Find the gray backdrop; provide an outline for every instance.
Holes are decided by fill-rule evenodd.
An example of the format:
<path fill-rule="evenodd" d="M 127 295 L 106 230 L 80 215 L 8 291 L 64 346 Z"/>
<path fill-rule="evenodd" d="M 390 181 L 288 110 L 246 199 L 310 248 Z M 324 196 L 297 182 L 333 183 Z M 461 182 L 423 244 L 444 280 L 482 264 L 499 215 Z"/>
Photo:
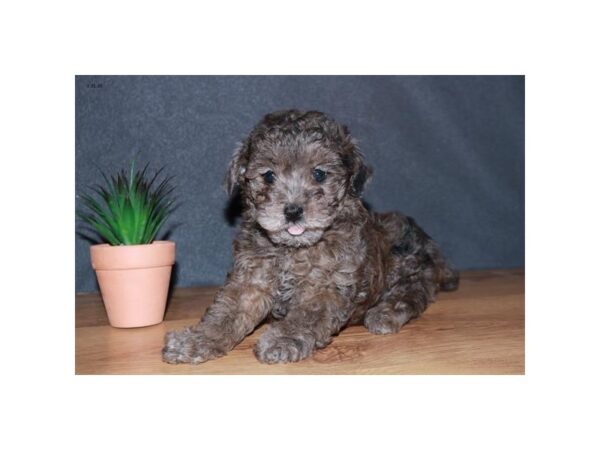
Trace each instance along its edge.
<path fill-rule="evenodd" d="M 126 167 L 138 151 L 140 163 L 150 161 L 152 169 L 166 165 L 166 171 L 175 176 L 181 206 L 172 216 L 169 238 L 177 242 L 177 264 L 174 282 L 178 287 L 222 283 L 231 263 L 231 241 L 236 229 L 226 218 L 227 197 L 222 187 L 226 166 L 236 144 L 266 112 L 291 108 L 322 110 L 348 125 L 375 173 L 363 197 L 375 210 L 399 210 L 414 217 L 436 241 L 452 263 L 460 269 L 520 267 L 524 265 L 524 76 L 77 76 L 75 80 L 76 96 L 76 195 L 88 185 L 102 181 L 97 167 L 110 172 Z M 98 290 L 89 259 L 89 241 L 76 234 L 76 291 L 81 292 Z"/>

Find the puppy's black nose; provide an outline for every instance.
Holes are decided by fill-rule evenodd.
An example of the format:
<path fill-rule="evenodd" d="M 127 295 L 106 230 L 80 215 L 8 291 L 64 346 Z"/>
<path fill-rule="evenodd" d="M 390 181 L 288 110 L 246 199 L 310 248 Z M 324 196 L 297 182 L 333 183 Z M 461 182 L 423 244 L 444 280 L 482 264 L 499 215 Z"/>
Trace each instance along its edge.
<path fill-rule="evenodd" d="M 287 221 L 291 222 L 295 222 L 299 220 L 302 216 L 303 212 L 303 208 L 301 206 L 294 204 L 289 204 L 284 207 L 284 214 Z"/>

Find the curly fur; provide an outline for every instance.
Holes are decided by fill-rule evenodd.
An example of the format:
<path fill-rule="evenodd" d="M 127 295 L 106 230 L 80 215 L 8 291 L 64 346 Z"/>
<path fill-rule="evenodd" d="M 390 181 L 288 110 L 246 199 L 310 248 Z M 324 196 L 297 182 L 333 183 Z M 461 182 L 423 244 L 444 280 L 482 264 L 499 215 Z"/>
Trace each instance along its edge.
<path fill-rule="evenodd" d="M 371 172 L 347 128 L 320 112 L 289 110 L 266 115 L 235 152 L 228 171 L 227 188 L 230 194 L 239 189 L 244 205 L 241 227 L 234 243 L 234 264 L 225 284 L 199 323 L 186 329 L 167 333 L 162 353 L 164 362 L 173 363 L 198 363 L 224 355 L 268 317 L 271 321 L 270 327 L 260 336 L 255 348 L 256 357 L 264 363 L 282 363 L 301 360 L 331 342 L 333 336 L 347 325 L 363 323 L 370 332 L 377 334 L 395 333 L 407 322 L 423 313 L 438 291 L 457 289 L 459 274 L 448 266 L 433 240 L 410 218 L 398 213 L 377 214 L 367 210 L 359 198 Z M 291 221 L 285 210 L 288 205 L 301 208 L 302 214 Z M 326 179 L 319 181 L 314 175 L 316 168 L 325 173 Z M 300 227 L 301 233 L 291 231 L 294 224 Z"/>

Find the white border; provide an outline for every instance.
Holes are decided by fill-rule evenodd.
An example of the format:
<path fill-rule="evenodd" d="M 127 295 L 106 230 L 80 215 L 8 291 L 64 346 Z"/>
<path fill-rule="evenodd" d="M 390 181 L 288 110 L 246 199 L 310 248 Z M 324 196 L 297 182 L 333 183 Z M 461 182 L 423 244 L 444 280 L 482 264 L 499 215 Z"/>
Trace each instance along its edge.
<path fill-rule="evenodd" d="M 106 2 L 31 2 L 1 7 L 3 55 L 2 89 L 3 234 L 10 247 L 3 259 L 12 271 L 4 282 L 4 337 L 3 409 L 9 413 L 1 440 L 36 445 L 84 446 L 89 448 L 157 446 L 296 448 L 337 446 L 363 448 L 402 447 L 517 448 L 548 445 L 573 448 L 591 448 L 598 444 L 595 415 L 587 410 L 598 404 L 597 322 L 598 296 L 595 286 L 598 248 L 598 118 L 597 21 L 590 2 L 439 2 L 360 2 L 275 1 L 202 3 L 180 1 Z M 527 375 L 523 377 L 79 377 L 73 376 L 74 74 L 242 74 L 526 74 L 527 338 Z"/>

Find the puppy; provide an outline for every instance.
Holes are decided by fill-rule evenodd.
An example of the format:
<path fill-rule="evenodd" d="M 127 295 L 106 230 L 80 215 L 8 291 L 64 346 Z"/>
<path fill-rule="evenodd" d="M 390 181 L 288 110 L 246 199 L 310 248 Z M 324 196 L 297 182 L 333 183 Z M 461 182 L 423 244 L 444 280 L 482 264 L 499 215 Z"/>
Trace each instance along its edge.
<path fill-rule="evenodd" d="M 325 347 L 340 330 L 350 324 L 364 324 L 369 331 L 376 334 L 395 333 L 410 320 L 419 316 L 433 300 L 437 290 L 452 290 L 458 287 L 458 273 L 449 267 L 433 240 L 410 218 L 397 213 L 377 214 L 367 210 L 359 197 L 371 173 L 347 128 L 321 112 L 289 110 L 267 114 L 235 152 L 228 171 L 227 187 L 230 194 L 240 193 L 244 206 L 240 230 L 234 244 L 234 262 L 225 284 L 198 324 L 182 330 L 167 333 L 162 355 L 167 363 L 199 363 L 223 356 L 268 317 L 272 319 L 270 326 L 260 337 L 254 349 L 257 358 L 264 363 L 287 363 L 307 358 L 317 349 Z"/>

